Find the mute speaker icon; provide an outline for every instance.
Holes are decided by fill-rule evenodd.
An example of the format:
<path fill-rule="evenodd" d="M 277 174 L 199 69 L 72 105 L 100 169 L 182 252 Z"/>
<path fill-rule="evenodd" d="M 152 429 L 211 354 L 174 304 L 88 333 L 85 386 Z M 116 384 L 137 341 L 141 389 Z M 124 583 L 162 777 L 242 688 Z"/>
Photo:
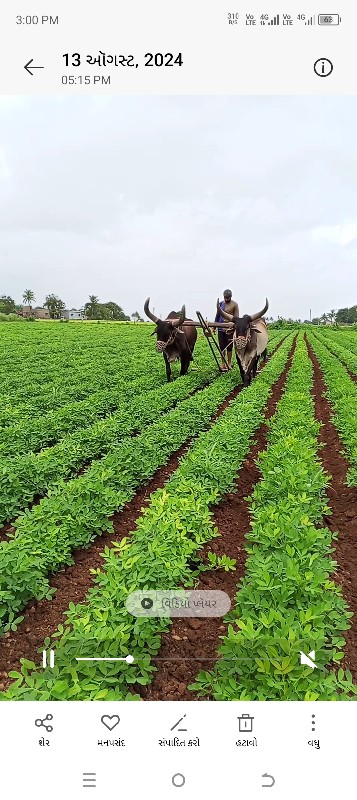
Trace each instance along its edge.
<path fill-rule="evenodd" d="M 315 669 L 317 666 L 315 662 L 315 651 L 313 650 L 306 655 L 304 652 L 300 651 L 300 661 L 301 665 L 306 665 L 313 669 Z"/>

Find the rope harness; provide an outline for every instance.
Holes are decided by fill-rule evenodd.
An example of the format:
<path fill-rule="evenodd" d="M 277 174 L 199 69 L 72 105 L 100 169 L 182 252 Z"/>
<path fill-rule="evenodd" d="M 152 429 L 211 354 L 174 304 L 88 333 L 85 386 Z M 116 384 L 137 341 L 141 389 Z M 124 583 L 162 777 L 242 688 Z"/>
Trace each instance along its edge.
<path fill-rule="evenodd" d="M 168 340 L 165 342 L 161 340 L 157 340 L 157 350 L 160 352 L 164 352 L 169 345 L 173 343 L 176 337 L 177 329 L 173 329 L 171 334 Z"/>
<path fill-rule="evenodd" d="M 235 332 L 233 336 L 233 337 L 235 348 L 240 351 L 244 350 L 251 340 L 251 332 L 249 327 L 246 336 L 241 336 L 243 335 L 237 336 Z"/>
<path fill-rule="evenodd" d="M 178 333 L 183 335 L 185 339 L 186 345 L 190 353 L 191 359 L 193 361 L 192 351 L 189 345 L 185 331 L 184 331 L 179 328 L 173 328 L 172 332 L 169 338 L 166 342 L 159 340 L 157 342 L 157 352 L 164 352 L 170 344 L 171 345 L 175 340 Z"/>

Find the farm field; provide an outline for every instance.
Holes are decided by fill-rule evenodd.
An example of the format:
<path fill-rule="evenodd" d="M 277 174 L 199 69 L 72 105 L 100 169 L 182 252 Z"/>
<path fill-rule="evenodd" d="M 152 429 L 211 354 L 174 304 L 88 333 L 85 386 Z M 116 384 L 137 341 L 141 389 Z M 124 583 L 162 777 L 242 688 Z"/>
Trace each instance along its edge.
<path fill-rule="evenodd" d="M 271 330 L 267 358 L 250 387 L 243 389 L 238 368 L 219 376 L 204 336 L 199 336 L 189 375 L 178 378 L 178 364 L 172 368 L 176 379 L 167 384 L 162 355 L 155 352 L 151 324 L 27 325 L 1 324 L 0 356 L 0 700 L 201 700 L 352 700 L 357 694 L 357 634 L 353 618 L 357 603 L 357 331 L 344 329 Z M 231 600 L 231 611 L 222 619 L 135 618 L 125 609 L 127 594 L 138 589 L 173 589 L 178 587 L 225 590 Z M 75 661 L 77 657 L 125 657 L 129 654 L 135 661 L 94 664 Z M 42 649 L 55 648 L 55 668 L 43 670 L 41 663 Z M 316 651 L 317 670 L 301 666 L 299 653 Z"/>

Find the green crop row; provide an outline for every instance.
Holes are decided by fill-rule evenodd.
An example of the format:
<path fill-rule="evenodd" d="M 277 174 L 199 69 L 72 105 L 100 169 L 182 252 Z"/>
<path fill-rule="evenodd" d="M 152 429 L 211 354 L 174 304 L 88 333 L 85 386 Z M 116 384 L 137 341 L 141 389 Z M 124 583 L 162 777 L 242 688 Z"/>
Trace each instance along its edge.
<path fill-rule="evenodd" d="M 7 369 L 2 379 L 0 375 L 0 427 L 7 425 L 14 425 L 27 419 L 39 417 L 45 412 L 53 410 L 71 402 L 84 399 L 97 392 L 102 385 L 107 389 L 119 388 L 140 375 L 163 382 L 166 378 L 162 356 L 156 353 L 153 341 L 150 335 L 153 326 L 144 326 L 136 330 L 131 325 L 130 334 L 126 327 L 121 329 L 122 337 L 115 344 L 108 342 L 106 347 L 96 347 L 84 352 L 75 350 L 74 355 L 66 354 L 65 361 L 62 353 L 52 354 L 49 347 L 49 355 L 39 354 L 35 359 L 26 357 L 26 352 L 21 351 L 21 369 L 16 369 L 16 364 L 11 364 L 11 370 Z M 195 359 L 201 368 L 203 362 L 214 363 L 203 336 L 199 336 L 195 350 Z M 271 343 L 277 342 L 282 336 L 281 332 L 273 332 L 279 334 L 271 337 Z"/>
<path fill-rule="evenodd" d="M 49 675 L 37 670 L 34 663 L 24 661 L 21 674 L 10 673 L 17 680 L 2 699 L 134 699 L 129 690 L 135 683 L 146 684 L 151 680 L 154 669 L 151 659 L 159 650 L 161 632 L 167 628 L 167 621 L 132 617 L 125 608 L 125 601 L 129 593 L 136 589 L 171 588 L 180 585 L 192 586 L 194 580 L 190 560 L 204 544 L 217 534 L 210 507 L 234 486 L 236 476 L 249 449 L 253 435 L 264 419 L 263 411 L 273 385 L 282 373 L 293 339 L 291 334 L 275 353 L 253 383 L 233 400 L 212 427 L 194 443 L 165 487 L 154 492 L 150 498 L 150 504 L 139 518 L 129 540 L 125 538 L 111 549 L 104 548 L 105 569 L 96 571 L 95 586 L 89 591 L 87 603 L 69 607 L 66 629 L 60 626 L 53 639 L 60 638 L 56 648 L 56 665 Z M 97 671 L 94 665 L 76 662 L 75 658 L 82 655 L 124 656 L 129 653 L 135 657 L 135 664 L 105 662 Z"/>
<path fill-rule="evenodd" d="M 156 382 L 166 385 L 166 377 L 161 357 L 143 374 L 133 380 L 121 377 L 117 384 L 114 388 L 106 388 L 95 392 L 85 399 L 67 403 L 56 410 L 44 414 L 39 418 L 33 418 L 31 413 L 15 425 L 8 426 L 0 430 L 0 457 L 12 457 L 31 452 L 35 452 L 55 443 L 71 432 L 95 422 L 99 418 L 104 417 L 116 410 L 124 400 L 134 397 L 142 391 L 154 386 Z M 207 354 L 203 363 L 207 364 Z"/>
<path fill-rule="evenodd" d="M 350 626 L 350 614 L 339 587 L 330 579 L 337 563 L 330 558 L 333 552 L 332 541 L 338 537 L 323 526 L 324 515 L 331 514 L 326 498 L 326 488 L 329 481 L 318 458 L 318 434 L 320 426 L 314 416 L 314 406 L 312 394 L 313 370 L 303 339 L 299 339 L 285 391 L 269 424 L 268 448 L 259 455 L 258 462 L 262 477 L 249 499 L 251 530 L 247 536 L 245 574 L 238 588 L 234 607 L 225 618 L 228 628 L 219 649 L 219 658 L 211 672 L 201 672 L 189 688 L 200 696 L 211 696 L 216 700 L 347 700 L 356 693 L 350 673 L 336 668 L 343 659 L 344 633 Z M 300 651 L 307 653 L 314 649 L 318 668 L 314 670 L 300 664 Z M 336 667 L 335 672 L 326 667 Z"/>
<path fill-rule="evenodd" d="M 73 549 L 87 545 L 102 532 L 113 529 L 109 516 L 123 507 L 134 495 L 137 488 L 151 477 L 185 441 L 204 428 L 219 405 L 235 386 L 238 375 L 232 373 L 220 377 L 211 385 L 194 396 L 182 401 L 178 407 L 164 415 L 137 437 L 125 439 L 115 450 L 93 464 L 84 475 L 67 483 L 60 481 L 39 504 L 23 514 L 17 521 L 17 535 L 9 541 L 0 543 L 0 622 L 14 621 L 17 613 L 30 598 L 51 597 L 46 573 L 53 572 L 66 563 L 71 563 Z"/>
<path fill-rule="evenodd" d="M 9 425 L 20 421 L 22 417 L 38 416 L 45 411 L 57 408 L 74 400 L 84 399 L 102 387 L 113 388 L 119 383 L 137 378 L 144 374 L 166 378 L 162 355 L 156 353 L 154 343 L 150 335 L 153 326 L 142 326 L 138 331 L 134 326 L 121 328 L 121 336 L 107 342 L 105 347 L 94 337 L 96 347 L 92 347 L 83 353 L 74 346 L 72 355 L 68 354 L 63 359 L 63 354 L 51 354 L 51 339 L 47 344 L 50 359 L 43 354 L 36 357 L 35 362 L 21 350 L 21 368 L 16 368 L 14 363 L 8 368 L 3 378 L 0 377 L 0 425 Z M 198 342 L 198 350 L 202 347 L 202 342 Z"/>
<path fill-rule="evenodd" d="M 2 332 L 0 346 L 0 357 L 19 359 L 20 351 L 29 356 L 45 355 L 49 353 L 58 354 L 66 352 L 70 355 L 74 352 L 84 354 L 94 348 L 106 348 L 125 338 L 129 340 L 141 336 L 140 327 L 150 327 L 150 322 L 145 326 L 138 326 L 134 324 L 122 325 L 84 325 L 42 325 L 28 326 L 14 329 L 13 325 L 2 325 Z"/>
<path fill-rule="evenodd" d="M 337 356 L 340 361 L 348 368 L 351 373 L 357 376 L 357 355 L 352 352 L 348 347 L 348 345 L 342 344 L 337 338 L 314 332 L 314 337 L 320 342 L 328 348 L 333 355 Z"/>
<path fill-rule="evenodd" d="M 95 422 L 98 418 L 103 417 L 114 411 L 123 400 L 159 383 L 166 385 L 166 377 L 162 355 L 157 353 L 154 362 L 147 364 L 144 373 L 133 380 L 129 380 L 129 374 L 122 373 L 114 388 L 108 388 L 108 379 L 105 389 L 94 391 L 87 397 L 88 391 L 86 386 L 83 390 L 79 386 L 74 394 L 85 395 L 84 399 L 66 403 L 59 408 L 39 416 L 40 410 L 35 415 L 33 406 L 29 403 L 16 409 L 13 413 L 23 415 L 26 410 L 26 416 L 21 416 L 19 421 L 0 430 L 0 457 L 14 457 L 40 450 L 44 447 L 54 444 L 68 434 L 79 428 Z M 198 349 L 198 362 L 201 369 L 214 362 L 205 342 L 200 339 Z M 3 414 L 8 414 L 10 410 L 5 410 Z M 135 375 L 139 372 L 137 364 Z M 59 396 L 63 399 L 63 391 Z"/>
<path fill-rule="evenodd" d="M 130 387 L 125 400 L 120 396 L 121 402 L 115 412 L 107 417 L 64 437 L 57 445 L 43 450 L 38 454 L 31 453 L 11 459 L 3 459 L 0 463 L 0 523 L 12 519 L 37 497 L 42 497 L 51 486 L 72 475 L 84 465 L 104 454 L 116 449 L 123 438 L 144 430 L 146 426 L 156 421 L 158 417 L 195 391 L 202 387 L 215 377 L 215 371 L 211 365 L 210 369 L 193 372 L 173 382 L 148 391 L 143 391 L 143 384 L 139 382 L 135 394 L 135 387 Z"/>
<path fill-rule="evenodd" d="M 15 423 L 24 415 L 28 417 L 75 400 L 83 399 L 103 386 L 108 389 L 116 386 L 118 382 L 135 379 L 144 373 L 148 374 L 152 371 L 158 375 L 165 373 L 164 369 L 159 370 L 160 359 L 156 353 L 148 330 L 144 328 L 140 340 L 134 339 L 135 347 L 124 341 L 119 342 L 114 353 L 111 346 L 106 349 L 97 348 L 93 353 L 89 352 L 82 360 L 76 353 L 72 366 L 70 362 L 64 364 L 61 357 L 53 357 L 50 364 L 45 362 L 34 370 L 24 355 L 21 371 L 17 372 L 17 385 L 8 386 L 5 381 L 0 382 L 1 390 L 0 402 L 1 406 L 0 425 Z"/>
<path fill-rule="evenodd" d="M 153 326 L 140 328 L 140 338 L 135 334 L 132 339 L 120 340 L 114 349 L 110 344 L 105 348 L 97 347 L 83 356 L 77 353 L 65 363 L 59 356 L 52 357 L 49 364 L 40 362 L 36 370 L 23 354 L 22 359 L 22 367 L 17 376 L 18 386 L 9 392 L 4 392 L 4 382 L 0 382 L 1 389 L 0 402 L 0 426 L 9 425 L 20 421 L 22 417 L 33 418 L 40 415 L 45 411 L 57 408 L 74 400 L 84 399 L 103 386 L 107 389 L 116 387 L 144 375 L 150 378 L 167 382 L 162 356 L 155 351 L 154 343 L 150 335 Z M 202 336 L 199 338 L 194 352 L 200 366 L 204 362 L 214 363 Z"/>
<path fill-rule="evenodd" d="M 101 391 L 100 387 L 105 387 L 105 391 L 125 389 L 134 380 L 139 386 L 140 378 L 147 387 L 152 387 L 160 383 L 166 383 L 166 375 L 162 355 L 156 353 L 149 329 L 143 328 L 141 338 L 137 343 L 137 351 L 131 347 L 127 353 L 123 341 L 118 351 L 110 359 L 107 351 L 103 352 L 98 351 L 92 355 L 90 365 L 85 367 L 80 361 L 75 368 L 69 369 L 55 363 L 45 370 L 46 382 L 36 372 L 36 383 L 32 388 L 25 376 L 29 371 L 25 360 L 21 371 L 22 379 L 20 387 L 16 394 L 1 394 L 0 399 L 0 427 L 11 426 L 11 430 L 19 424 L 25 426 L 49 411 L 58 409 L 70 403 L 87 399 Z M 201 368 L 207 364 L 214 364 L 203 337 L 199 337 L 195 353 L 195 359 Z M 54 375 L 55 380 L 47 381 L 50 374 Z M 178 365 L 173 369 L 178 372 Z"/>
<path fill-rule="evenodd" d="M 123 355 L 113 357 L 98 353 L 90 358 L 87 364 L 79 363 L 72 368 L 54 365 L 43 372 L 43 376 L 36 375 L 36 381 L 31 383 L 34 379 L 23 380 L 20 387 L 16 391 L 4 392 L 0 395 L 1 410 L 0 425 L 10 424 L 17 421 L 23 415 L 28 417 L 32 413 L 38 413 L 58 407 L 75 399 L 83 399 L 101 387 L 112 388 L 120 381 L 131 380 L 140 376 L 159 366 L 159 361 L 149 349 L 143 349 L 145 369 L 138 368 L 138 360 L 136 355 L 129 356 L 123 365 Z"/>
<path fill-rule="evenodd" d="M 66 326 L 61 328 L 62 333 L 61 340 L 55 349 L 53 345 L 53 328 L 47 330 L 47 337 L 41 348 L 37 348 L 32 342 L 31 331 L 28 326 L 29 346 L 9 338 L 6 352 L 1 354 L 0 369 L 0 382 L 1 392 L 10 391 L 15 394 L 24 389 L 24 383 L 29 384 L 33 383 L 38 386 L 42 381 L 50 379 L 54 380 L 59 376 L 64 377 L 68 368 L 80 368 L 91 359 L 101 362 L 111 358 L 121 361 L 121 367 L 125 369 L 126 359 L 130 360 L 137 355 L 138 348 L 153 352 L 152 343 L 150 339 L 151 325 L 137 330 L 134 325 L 118 330 L 111 329 L 111 337 L 102 342 L 98 329 L 92 328 L 90 332 L 91 335 L 86 347 L 82 347 L 79 340 L 75 337 L 68 341 L 65 334 L 67 330 Z"/>
<path fill-rule="evenodd" d="M 315 333 L 323 335 L 326 340 L 330 341 L 336 341 L 338 342 L 352 352 L 352 353 L 357 354 L 357 331 L 351 331 L 327 329 L 316 329 L 318 330 L 313 332 Z"/>
<path fill-rule="evenodd" d="M 7 458 L 38 451 L 45 447 L 54 444 L 71 432 L 95 422 L 100 418 L 106 416 L 116 410 L 126 396 L 130 399 L 148 385 L 145 379 L 140 378 L 127 384 L 127 388 L 122 384 L 117 388 L 98 391 L 89 398 L 70 403 L 57 410 L 49 412 L 38 419 L 27 419 L 15 426 L 9 426 L 0 430 L 0 458 Z"/>
<path fill-rule="evenodd" d="M 347 476 L 348 486 L 357 486 L 357 430 L 356 426 L 357 412 L 357 385 L 350 377 L 338 358 L 334 357 L 325 346 L 315 335 L 309 334 L 309 341 L 321 366 L 327 391 L 327 397 L 333 409 L 332 420 L 338 432 L 345 451 L 345 455 L 350 467 Z"/>
<path fill-rule="evenodd" d="M 38 422 L 45 414 L 57 412 L 66 407 L 70 413 L 70 404 L 84 401 L 90 402 L 92 398 L 97 399 L 109 392 L 121 392 L 124 397 L 127 390 L 130 390 L 131 384 L 139 390 L 141 385 L 148 388 L 156 384 L 166 382 L 166 376 L 159 364 L 148 360 L 147 370 L 143 373 L 136 368 L 125 372 L 120 368 L 114 373 L 92 367 L 92 375 L 89 379 L 82 371 L 78 370 L 75 378 L 66 375 L 66 379 L 55 384 L 51 384 L 50 388 L 44 388 L 42 393 L 22 400 L 15 404 L 14 399 L 7 398 L 0 410 L 0 428 L 9 428 L 8 432 L 0 431 L 0 437 L 3 437 L 5 444 L 12 432 L 18 425 L 23 431 L 27 425 L 30 429 L 34 421 Z"/>

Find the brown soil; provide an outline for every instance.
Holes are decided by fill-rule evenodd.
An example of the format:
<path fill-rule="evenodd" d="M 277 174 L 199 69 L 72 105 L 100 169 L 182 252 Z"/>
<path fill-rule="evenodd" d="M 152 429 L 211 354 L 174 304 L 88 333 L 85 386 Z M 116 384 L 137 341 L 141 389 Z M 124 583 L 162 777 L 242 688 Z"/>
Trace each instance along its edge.
<path fill-rule="evenodd" d="M 88 471 L 94 462 L 103 457 L 103 452 L 90 460 L 84 462 L 79 469 L 65 477 L 66 482 L 80 477 Z M 8 534 L 15 533 L 17 516 L 10 521 L 5 523 L 0 529 L 0 541 L 7 541 L 12 537 Z M 49 487 L 48 486 L 46 492 L 40 495 L 36 495 L 32 501 L 27 504 L 26 508 L 30 510 L 40 503 L 46 495 Z M 207 387 L 208 381 L 205 384 L 192 390 L 192 391 L 186 398 L 190 397 Z M 140 435 L 143 431 L 139 429 L 134 431 L 131 435 L 133 439 Z M 47 444 L 45 449 L 49 449 L 52 445 L 51 444 Z M 175 409 L 176 404 L 167 411 Z M 40 451 L 34 454 L 38 456 Z M 57 441 L 52 444 L 58 444 Z"/>
<path fill-rule="evenodd" d="M 10 521 L 1 528 L 0 529 L 0 542 L 3 541 L 8 541 L 12 537 L 11 536 L 15 531 L 15 529 Z"/>
<path fill-rule="evenodd" d="M 316 417 L 323 425 L 320 432 L 319 439 L 323 446 L 319 455 L 326 473 L 332 477 L 331 484 L 327 490 L 328 504 L 333 513 L 324 520 L 327 527 L 333 532 L 338 532 L 338 539 L 334 541 L 335 557 L 337 564 L 336 572 L 332 576 L 334 581 L 341 586 L 342 592 L 350 610 L 356 615 L 357 607 L 357 489 L 346 486 L 346 476 L 348 465 L 345 459 L 341 454 L 343 447 L 336 430 L 331 421 L 331 412 L 329 404 L 323 395 L 327 391 L 321 368 L 311 347 L 307 342 L 309 354 L 314 366 L 314 391 Z M 345 656 L 340 665 L 343 669 L 350 669 L 355 682 L 357 678 L 357 631 L 356 620 L 350 630 L 342 633 L 346 641 Z"/>
<path fill-rule="evenodd" d="M 21 669 L 20 659 L 25 658 L 35 662 L 39 662 L 39 651 L 45 638 L 51 636 L 58 626 L 66 621 L 65 613 L 70 602 L 77 603 L 84 602 L 88 591 L 93 584 L 95 578 L 89 570 L 103 567 L 102 553 L 105 547 L 111 548 L 113 543 L 117 542 L 135 530 L 137 520 L 145 503 L 149 501 L 151 493 L 163 486 L 178 466 L 180 460 L 191 444 L 187 441 L 169 460 L 165 466 L 158 470 L 154 477 L 136 493 L 135 497 L 119 512 L 113 515 L 114 533 L 105 533 L 94 540 L 87 549 L 82 548 L 73 552 L 74 563 L 64 568 L 49 579 L 50 586 L 56 588 L 56 592 L 52 600 L 30 601 L 23 613 L 24 619 L 16 631 L 7 633 L 0 640 L 0 691 L 6 689 L 12 681 L 8 677 L 8 672 Z M 211 419 L 211 425 L 220 416 L 228 405 L 243 388 L 240 384 L 228 396 Z M 281 346 L 282 342 L 278 342 L 272 353 Z"/>
<path fill-rule="evenodd" d="M 30 601 L 23 613 L 24 619 L 16 631 L 5 634 L 0 640 L 0 691 L 7 687 L 11 682 L 7 675 L 9 671 L 21 669 L 20 658 L 38 661 L 38 651 L 46 637 L 50 636 L 57 629 L 58 625 L 65 622 L 65 613 L 70 602 L 77 603 L 83 602 L 88 591 L 94 582 L 94 577 L 89 570 L 103 567 L 102 553 L 105 547 L 111 548 L 113 542 L 118 542 L 136 528 L 136 522 L 145 504 L 149 499 L 152 492 L 163 486 L 178 466 L 180 459 L 190 446 L 190 440 L 171 456 L 167 464 L 156 472 L 155 476 L 138 491 L 133 499 L 123 509 L 112 516 L 114 533 L 108 532 L 96 538 L 88 548 L 81 548 L 73 552 L 74 563 L 54 575 L 50 580 L 50 586 L 57 588 L 53 600 Z M 238 394 L 242 388 L 240 384 L 228 396 L 211 419 L 211 424 L 221 415 L 227 406 Z"/>
<path fill-rule="evenodd" d="M 317 419 L 323 423 L 319 439 L 324 446 L 320 453 L 325 472 L 333 477 L 327 493 L 332 515 L 325 518 L 325 524 L 333 531 L 338 532 L 339 537 L 335 544 L 337 565 L 333 578 L 340 586 L 351 611 L 356 612 L 357 598 L 357 491 L 346 486 L 347 463 L 341 454 L 342 446 L 335 428 L 332 424 L 330 407 L 323 394 L 326 390 L 320 367 L 309 345 L 309 352 L 314 368 L 314 385 L 313 389 Z M 194 680 L 200 669 L 210 670 L 217 658 L 217 650 L 221 637 L 225 635 L 226 627 L 220 619 L 180 620 L 176 619 L 164 638 L 157 662 L 158 670 L 152 684 L 147 687 L 134 687 L 144 700 L 186 700 L 198 699 L 187 688 Z M 244 574 L 246 553 L 244 547 L 244 542 L 250 521 L 245 497 L 251 494 L 254 484 L 261 478 L 255 462 L 256 454 L 265 447 L 266 428 L 263 424 L 255 438 L 255 444 L 244 464 L 237 482 L 237 492 L 227 496 L 215 510 L 215 521 L 220 533 L 220 538 L 205 546 L 203 553 L 210 549 L 220 555 L 225 554 L 237 561 L 236 572 L 227 574 L 222 571 L 204 574 L 197 588 L 222 589 L 233 601 L 237 583 Z M 357 632 L 355 626 L 344 635 L 346 640 L 345 657 L 340 666 L 350 670 L 355 681 L 357 676 Z M 273 414 L 276 403 L 282 393 L 282 380 L 280 380 L 267 407 L 267 419 Z"/>
<path fill-rule="evenodd" d="M 341 365 L 345 368 L 350 378 L 355 382 L 357 382 L 357 375 L 356 375 L 349 370 L 347 365 L 341 360 L 340 361 Z M 328 342 L 323 341 L 323 343 L 328 351 L 339 361 L 339 357 L 335 355 L 328 345 Z M 306 336 L 305 334 L 305 338 L 306 340 Z"/>
<path fill-rule="evenodd" d="M 226 627 L 221 618 L 181 619 L 176 618 L 170 628 L 169 632 L 163 635 L 161 648 L 157 657 L 152 660 L 156 662 L 158 670 L 152 683 L 148 687 L 134 686 L 133 691 L 139 693 L 144 700 L 199 700 L 187 687 L 194 680 L 200 670 L 209 670 L 216 660 L 221 637 L 225 635 Z M 236 480 L 236 490 L 228 494 L 214 509 L 214 521 L 219 531 L 220 536 L 205 545 L 200 552 L 203 559 L 209 550 L 214 551 L 218 556 L 225 555 L 236 560 L 236 568 L 234 572 L 219 570 L 202 574 L 196 588 L 226 591 L 232 603 L 237 590 L 237 585 L 244 573 L 246 556 L 245 538 L 250 528 L 250 518 L 246 501 L 246 497 L 250 495 L 256 482 L 260 479 L 260 473 L 256 463 L 258 453 L 266 448 L 267 425 L 263 423 L 254 436 L 254 443 L 244 463 Z M 273 415 L 277 404 L 282 395 L 287 373 L 290 367 L 295 345 L 295 339 L 287 364 L 280 378 L 273 388 L 272 394 L 267 404 L 265 416 L 266 421 Z"/>

